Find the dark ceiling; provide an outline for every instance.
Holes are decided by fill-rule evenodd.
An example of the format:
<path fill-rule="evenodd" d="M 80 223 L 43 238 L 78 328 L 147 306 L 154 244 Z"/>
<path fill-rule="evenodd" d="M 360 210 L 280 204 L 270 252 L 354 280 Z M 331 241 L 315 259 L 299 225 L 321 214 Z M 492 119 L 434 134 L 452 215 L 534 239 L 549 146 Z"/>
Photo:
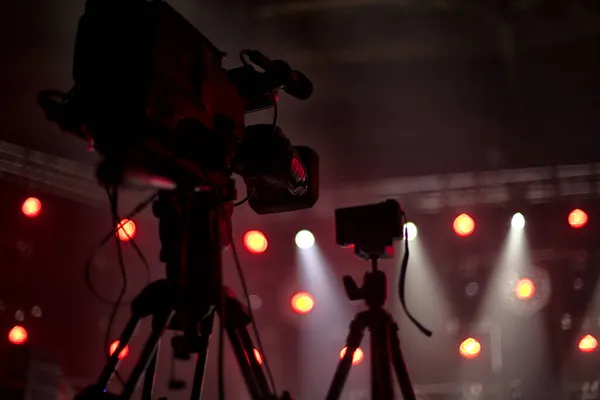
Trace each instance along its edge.
<path fill-rule="evenodd" d="M 219 48 L 234 55 L 244 46 L 259 49 L 274 58 L 283 58 L 313 79 L 316 93 L 304 103 L 282 95 L 280 124 L 295 143 L 311 145 L 320 153 L 323 183 L 328 186 L 388 177 L 600 161 L 600 116 L 600 6 L 597 1 L 409 0 L 366 1 L 312 0 L 280 1 L 207 1 L 177 0 L 169 3 L 205 33 Z M 9 11 L 1 13 L 2 38 L 0 139 L 79 161 L 94 163 L 96 156 L 85 151 L 85 144 L 64 134 L 46 120 L 35 104 L 36 91 L 46 88 L 68 89 L 71 85 L 70 72 L 77 20 L 85 4 L 78 0 L 24 0 L 8 4 Z M 270 115 L 252 116 L 248 121 L 269 120 Z M 226 66 L 232 67 L 238 60 L 233 55 Z"/>

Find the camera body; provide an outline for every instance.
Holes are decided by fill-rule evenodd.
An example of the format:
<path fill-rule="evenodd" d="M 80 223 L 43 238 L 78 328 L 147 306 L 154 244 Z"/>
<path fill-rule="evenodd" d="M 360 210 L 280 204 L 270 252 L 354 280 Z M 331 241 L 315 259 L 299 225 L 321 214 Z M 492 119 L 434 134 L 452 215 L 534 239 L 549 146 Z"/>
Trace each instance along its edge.
<path fill-rule="evenodd" d="M 346 208 L 335 209 L 336 241 L 338 245 L 345 246 L 353 245 L 356 255 L 366 260 L 374 258 L 393 258 L 393 242 L 403 238 L 402 210 L 397 200 L 389 199 L 383 202 Z"/>

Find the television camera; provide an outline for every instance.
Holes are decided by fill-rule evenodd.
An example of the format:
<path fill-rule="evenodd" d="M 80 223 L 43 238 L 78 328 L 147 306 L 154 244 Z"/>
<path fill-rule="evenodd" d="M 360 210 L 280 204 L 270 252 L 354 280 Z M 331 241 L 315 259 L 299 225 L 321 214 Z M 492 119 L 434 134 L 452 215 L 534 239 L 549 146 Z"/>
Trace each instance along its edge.
<path fill-rule="evenodd" d="M 223 53 L 170 6 L 160 0 L 87 0 L 84 14 L 79 21 L 73 67 L 74 86 L 67 94 L 48 89 L 39 93 L 38 102 L 49 120 L 57 123 L 61 129 L 87 141 L 103 157 L 96 174 L 106 189 L 129 185 L 158 188 L 159 196 L 152 210 L 159 219 L 159 233 L 162 245 L 160 258 L 166 265 L 166 279 L 151 283 L 132 303 L 132 316 L 97 382 L 77 398 L 130 398 L 144 373 L 142 399 L 151 399 L 160 338 L 166 329 L 184 332 L 184 340 L 178 342 L 178 354 L 198 354 L 192 390 L 193 399 L 201 396 L 208 343 L 216 311 L 229 337 L 252 399 L 275 399 L 261 367 L 253 356 L 252 339 L 245 328 L 251 320 L 229 289 L 222 285 L 221 250 L 231 242 L 231 217 L 236 193 L 232 174 L 237 173 L 244 178 L 249 206 L 259 214 L 290 211 L 312 207 L 318 199 L 318 156 L 310 147 L 293 145 L 275 124 L 244 126 L 245 114 L 277 106 L 277 90 L 282 89 L 298 99 L 308 99 L 312 92 L 312 82 L 282 60 L 271 60 L 257 51 L 247 50 L 240 53 L 243 66 L 229 70 L 222 68 Z M 104 392 L 115 373 L 119 354 L 131 338 L 140 318 L 153 316 L 152 332 L 119 397 Z"/>

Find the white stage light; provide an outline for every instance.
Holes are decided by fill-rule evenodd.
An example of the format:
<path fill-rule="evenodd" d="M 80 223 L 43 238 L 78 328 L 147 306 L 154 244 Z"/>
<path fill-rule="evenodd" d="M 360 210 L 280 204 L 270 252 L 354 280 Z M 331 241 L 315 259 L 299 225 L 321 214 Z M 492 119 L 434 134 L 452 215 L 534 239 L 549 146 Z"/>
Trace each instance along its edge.
<path fill-rule="evenodd" d="M 315 242 L 315 238 L 313 234 L 308 230 L 301 230 L 296 234 L 295 238 L 295 242 L 297 246 L 301 249 L 307 249 L 311 248 L 314 244 Z"/>
<path fill-rule="evenodd" d="M 410 241 L 414 240 L 417 236 L 418 234 L 418 230 L 416 226 L 413 222 L 407 222 L 406 224 L 405 222 L 403 229 L 406 233 L 406 238 L 409 242 Z"/>
<path fill-rule="evenodd" d="M 516 230 L 521 230 L 524 228 L 525 224 L 525 219 L 522 213 L 517 213 L 515 214 L 514 214 L 511 220 L 511 227 Z"/>

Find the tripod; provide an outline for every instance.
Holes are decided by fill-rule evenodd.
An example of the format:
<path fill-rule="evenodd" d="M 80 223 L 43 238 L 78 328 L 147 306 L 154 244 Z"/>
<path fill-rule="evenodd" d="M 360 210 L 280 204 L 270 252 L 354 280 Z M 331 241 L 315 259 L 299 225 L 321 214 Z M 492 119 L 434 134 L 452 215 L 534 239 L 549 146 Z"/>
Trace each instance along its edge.
<path fill-rule="evenodd" d="M 195 353 L 197 357 L 190 400 L 197 400 L 201 398 L 209 342 L 216 312 L 229 338 L 248 390 L 253 400 L 266 400 L 277 399 L 271 390 L 261 366 L 255 357 L 252 340 L 246 328 L 251 320 L 231 290 L 223 286 L 221 280 L 221 246 L 229 242 L 230 210 L 213 191 L 176 190 L 159 192 L 159 199 L 153 206 L 153 212 L 159 219 L 159 233 L 161 241 L 161 261 L 166 262 L 167 278 L 149 284 L 134 300 L 131 307 L 131 317 L 120 336 L 118 348 L 113 352 L 95 384 L 85 389 L 76 399 L 80 400 L 101 399 L 130 399 L 143 375 L 142 400 L 152 400 L 156 368 L 161 338 L 166 329 L 184 332 L 184 336 L 175 338 L 173 344 L 177 354 L 189 355 Z M 115 373 L 119 361 L 118 356 L 131 339 L 140 320 L 152 315 L 152 329 L 139 358 L 125 384 L 120 396 L 103 392 Z M 289 394 L 285 393 L 281 399 L 290 399 Z"/>
<path fill-rule="evenodd" d="M 400 343 L 397 332 L 399 328 L 390 314 L 383 309 L 386 300 L 387 284 L 387 278 L 383 271 L 378 270 L 378 257 L 371 257 L 371 271 L 365 272 L 363 286 L 359 288 L 350 276 L 345 276 L 343 280 L 347 295 L 350 300 L 363 299 L 369 309 L 356 314 L 349 328 L 349 333 L 346 340 L 346 353 L 339 363 L 325 400 L 335 400 L 339 399 L 351 368 L 353 354 L 360 345 L 367 327 L 370 332 L 371 377 L 371 400 L 391 400 L 395 398 L 390 366 L 392 364 L 404 400 L 416 400 L 416 398 L 404 360 L 400 347 Z"/>

